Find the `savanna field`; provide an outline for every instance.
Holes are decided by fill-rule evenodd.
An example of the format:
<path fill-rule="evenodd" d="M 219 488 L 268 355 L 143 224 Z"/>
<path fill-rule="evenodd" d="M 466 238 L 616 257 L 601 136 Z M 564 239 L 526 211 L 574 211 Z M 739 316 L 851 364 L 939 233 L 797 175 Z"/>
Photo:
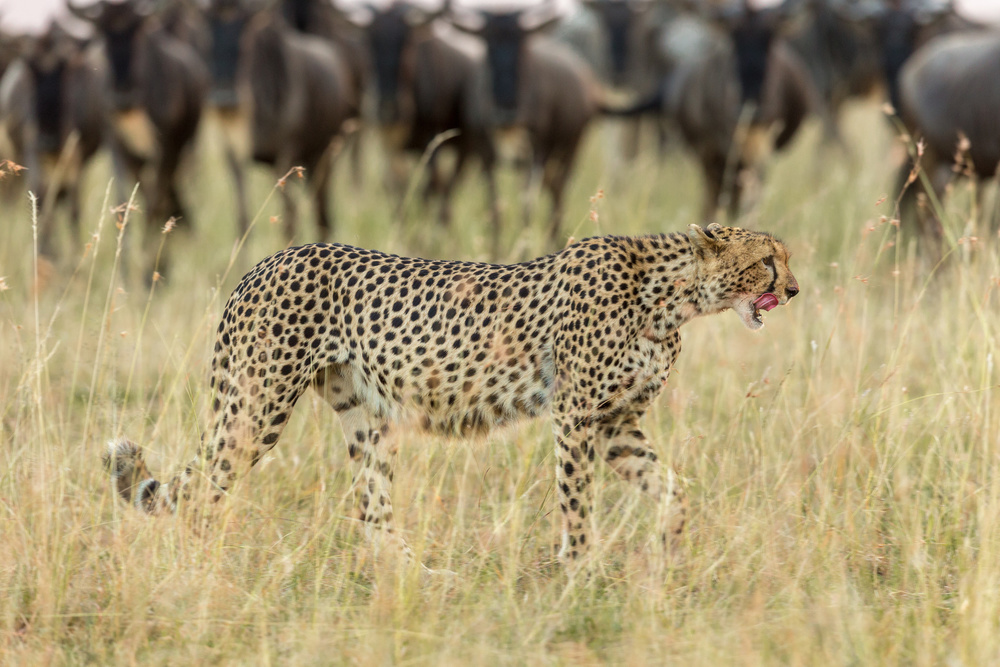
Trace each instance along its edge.
<path fill-rule="evenodd" d="M 659 455 L 682 475 L 690 502 L 689 529 L 667 558 L 651 548 L 655 508 L 599 464 L 595 488 L 597 547 L 593 575 L 570 579 L 554 559 L 560 521 L 549 423 L 540 419 L 475 442 L 451 441 L 412 432 L 401 443 L 393 492 L 397 524 L 424 564 L 456 573 L 439 577 L 377 561 L 350 513 L 348 452 L 336 416 L 317 394 L 304 394 L 280 442 L 223 504 L 212 531 L 196 531 L 182 519 L 144 517 L 118 500 L 99 460 L 107 438 L 124 434 L 144 445 L 151 470 L 162 479 L 192 456 L 209 410 L 208 371 L 221 306 L 241 275 L 261 258 L 285 246 L 273 174 L 262 168 L 253 173 L 251 209 L 260 213 L 244 245 L 237 242 L 231 184 L 209 124 L 182 176 L 192 221 L 144 245 L 166 244 L 171 260 L 150 288 L 135 252 L 142 244 L 141 213 L 133 212 L 124 228 L 123 266 L 117 261 L 119 205 L 105 155 L 86 172 L 83 230 L 77 238 L 60 228 L 58 263 L 35 261 L 30 204 L 23 193 L 0 204 L 0 664 L 618 664 L 979 665 L 1000 663 L 1000 396 L 994 349 L 1000 326 L 1000 241 L 987 220 L 998 204 L 995 189 L 987 189 L 981 212 L 967 183 L 957 182 L 946 204 L 945 260 L 923 251 L 912 230 L 893 224 L 895 166 L 905 151 L 874 103 L 850 108 L 844 123 L 852 155 L 821 145 L 813 124 L 788 152 L 772 159 L 764 186 L 739 225 L 774 232 L 789 245 L 801 295 L 768 314 L 764 331 L 750 332 L 730 313 L 694 321 L 683 328 L 684 353 L 644 426 Z M 661 161 L 650 148 L 629 164 L 614 158 L 614 126 L 592 127 L 568 193 L 564 236 L 678 231 L 699 220 L 701 180 L 695 163 L 676 147 Z M 444 258 L 489 259 L 487 198 L 475 166 L 465 174 L 449 230 L 414 195 L 401 219 L 384 187 L 385 157 L 368 133 L 359 183 L 341 158 L 335 176 L 336 241 L 398 253 Z M 521 176 L 502 172 L 505 261 L 547 253 L 543 199 L 532 228 L 519 225 Z M 315 240 L 309 223 L 298 242 Z"/>

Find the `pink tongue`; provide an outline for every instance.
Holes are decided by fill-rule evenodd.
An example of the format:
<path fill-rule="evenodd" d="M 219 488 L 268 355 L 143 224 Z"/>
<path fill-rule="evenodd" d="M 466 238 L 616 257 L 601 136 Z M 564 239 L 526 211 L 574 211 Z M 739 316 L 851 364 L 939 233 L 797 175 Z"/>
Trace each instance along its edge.
<path fill-rule="evenodd" d="M 779 305 L 779 300 L 773 293 L 765 293 L 754 302 L 754 306 L 759 310 L 768 311 Z"/>

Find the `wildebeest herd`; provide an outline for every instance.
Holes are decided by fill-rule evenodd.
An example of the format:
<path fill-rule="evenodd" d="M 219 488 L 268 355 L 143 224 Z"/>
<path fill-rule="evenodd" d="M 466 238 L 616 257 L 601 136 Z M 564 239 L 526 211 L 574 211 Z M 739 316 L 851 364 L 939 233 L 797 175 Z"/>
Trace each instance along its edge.
<path fill-rule="evenodd" d="M 336 156 L 350 154 L 355 172 L 362 138 L 377 132 L 390 156 L 398 192 L 409 177 L 399 155 L 428 155 L 425 197 L 439 196 L 440 220 L 449 222 L 455 181 L 475 163 L 483 170 L 495 251 L 503 224 L 495 177 L 497 162 L 509 154 L 525 174 L 524 216 L 530 217 L 538 188 L 549 192 L 551 243 L 558 243 L 565 188 L 585 130 L 600 116 L 613 116 L 626 128 L 652 122 L 662 137 L 678 136 L 700 164 L 705 181 L 704 220 L 740 214 L 743 174 L 759 169 L 766 155 L 789 144 L 807 116 L 819 118 L 828 142 L 844 145 L 837 122 L 842 104 L 851 97 L 884 94 L 908 133 L 925 141 L 922 162 L 935 188 L 942 188 L 957 147 L 967 153 L 969 175 L 993 177 L 1000 159 L 1000 31 L 965 20 L 947 3 L 930 0 L 789 0 L 764 8 L 746 0 L 583 0 L 569 12 L 546 0 L 504 12 L 450 0 L 431 8 L 406 2 L 342 6 L 335 0 L 69 0 L 68 10 L 90 29 L 84 37 L 56 22 L 41 36 L 0 35 L 0 156 L 27 167 L 27 185 L 41 200 L 41 251 L 51 254 L 56 201 L 67 199 L 73 225 L 80 225 L 79 173 L 103 145 L 110 151 L 121 201 L 132 183 L 140 184 L 149 225 L 188 219 L 177 172 L 207 114 L 217 119 L 237 194 L 235 227 L 245 232 L 249 219 L 244 172 L 250 160 L 272 165 L 278 177 L 302 166 L 312 198 L 318 235 L 335 238 L 329 178 Z M 914 204 L 920 181 L 909 188 L 901 210 L 930 236 L 942 233 L 933 215 Z M 293 195 L 283 190 L 287 235 L 300 235 Z M 635 153 L 634 130 L 621 133 L 621 160 Z M 456 156 L 448 169 L 437 157 L 446 149 Z M 912 168 L 902 166 L 901 186 Z"/>

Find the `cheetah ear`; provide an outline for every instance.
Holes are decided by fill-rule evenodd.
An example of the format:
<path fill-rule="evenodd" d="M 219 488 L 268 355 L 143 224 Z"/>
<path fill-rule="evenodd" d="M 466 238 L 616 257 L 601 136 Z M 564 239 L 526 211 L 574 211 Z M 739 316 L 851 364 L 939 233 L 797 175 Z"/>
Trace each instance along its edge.
<path fill-rule="evenodd" d="M 688 235 L 696 252 L 700 258 L 710 255 L 717 255 L 721 249 L 723 244 L 721 240 L 715 236 L 715 232 L 721 231 L 722 227 L 717 223 L 713 223 L 704 228 L 696 224 L 689 225 Z"/>

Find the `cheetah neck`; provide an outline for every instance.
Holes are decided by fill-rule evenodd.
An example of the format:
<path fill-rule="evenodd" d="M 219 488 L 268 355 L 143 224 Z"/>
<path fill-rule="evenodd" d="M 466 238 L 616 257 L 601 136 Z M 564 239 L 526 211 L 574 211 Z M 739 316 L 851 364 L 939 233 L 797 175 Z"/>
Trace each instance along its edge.
<path fill-rule="evenodd" d="M 641 286 L 639 302 L 646 316 L 645 336 L 653 340 L 662 340 L 688 321 L 705 313 L 706 298 L 703 294 L 697 260 L 687 238 L 682 235 L 661 236 L 661 242 L 652 244 L 652 249 L 641 256 Z"/>

